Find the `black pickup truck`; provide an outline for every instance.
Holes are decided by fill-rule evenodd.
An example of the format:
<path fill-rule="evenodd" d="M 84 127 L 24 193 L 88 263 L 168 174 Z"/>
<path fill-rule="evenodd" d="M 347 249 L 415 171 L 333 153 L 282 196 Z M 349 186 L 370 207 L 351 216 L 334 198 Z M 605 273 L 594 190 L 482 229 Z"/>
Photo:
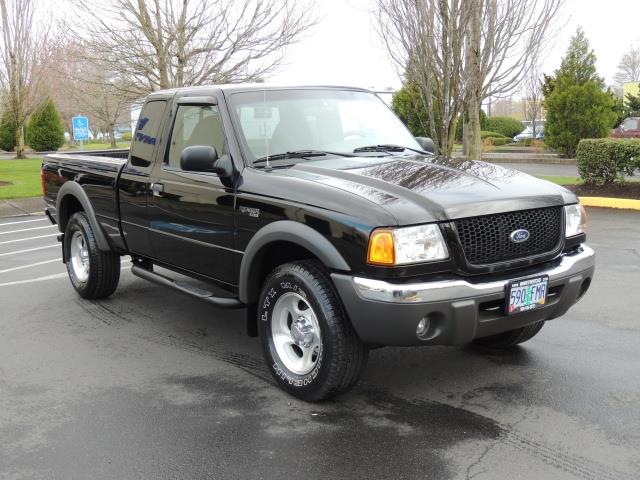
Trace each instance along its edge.
<path fill-rule="evenodd" d="M 370 348 L 382 346 L 454 345 L 472 342 L 491 348 L 510 348 L 533 337 L 546 321 L 562 316 L 588 289 L 594 273 L 594 251 L 584 244 L 586 216 L 575 195 L 565 189 L 516 171 L 483 162 L 440 158 L 428 152 L 427 139 L 415 139 L 377 96 L 367 90 L 332 87 L 275 87 L 231 85 L 179 89 L 154 93 L 144 103 L 130 150 L 93 153 L 48 155 L 41 166 L 47 216 L 60 227 L 63 256 L 73 288 L 85 299 L 105 298 L 117 290 L 122 255 L 131 256 L 133 274 L 223 308 L 247 308 L 247 334 L 260 337 L 268 367 L 283 389 L 305 400 L 318 401 L 346 391 L 358 381 L 366 366 Z"/>

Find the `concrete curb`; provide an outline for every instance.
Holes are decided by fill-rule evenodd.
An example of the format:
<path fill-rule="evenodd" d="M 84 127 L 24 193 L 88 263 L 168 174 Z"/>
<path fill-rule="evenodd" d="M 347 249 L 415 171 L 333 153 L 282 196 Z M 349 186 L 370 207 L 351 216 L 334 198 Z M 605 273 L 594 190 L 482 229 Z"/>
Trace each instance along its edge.
<path fill-rule="evenodd" d="M 38 197 L 34 197 L 18 199 L 0 199 L 0 218 L 4 218 L 29 215 L 44 215 L 44 200 L 40 195 Z"/>
<path fill-rule="evenodd" d="M 620 209 L 635 210 L 640 211 L 640 200 L 619 198 L 603 197 L 580 197 L 580 202 L 583 206 L 609 208 Z"/>

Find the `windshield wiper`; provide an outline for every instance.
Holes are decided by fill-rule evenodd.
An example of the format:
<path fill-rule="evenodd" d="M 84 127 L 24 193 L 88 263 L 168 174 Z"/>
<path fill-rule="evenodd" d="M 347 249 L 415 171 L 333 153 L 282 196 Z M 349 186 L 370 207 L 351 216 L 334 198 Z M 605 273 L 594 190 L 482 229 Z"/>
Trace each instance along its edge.
<path fill-rule="evenodd" d="M 274 161 L 287 159 L 316 157 L 320 156 L 333 155 L 347 157 L 352 157 L 353 155 L 346 153 L 317 150 L 297 150 L 293 151 L 288 151 L 284 153 L 280 153 L 261 157 L 253 161 L 254 165 L 258 163 L 264 163 L 270 161 Z"/>
<path fill-rule="evenodd" d="M 412 148 L 399 145 L 391 144 L 382 144 L 378 145 L 373 145 L 360 147 L 353 150 L 354 153 L 377 152 L 402 152 L 407 150 L 422 154 L 429 153 L 422 150 Z"/>

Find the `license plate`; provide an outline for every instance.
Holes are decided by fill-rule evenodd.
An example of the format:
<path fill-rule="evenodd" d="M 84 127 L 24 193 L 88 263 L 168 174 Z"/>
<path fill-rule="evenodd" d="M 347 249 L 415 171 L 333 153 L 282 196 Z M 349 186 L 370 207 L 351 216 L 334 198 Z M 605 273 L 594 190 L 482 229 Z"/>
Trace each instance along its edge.
<path fill-rule="evenodd" d="M 506 310 L 508 314 L 514 314 L 532 310 L 545 305 L 548 288 L 548 276 L 539 276 L 510 282 L 508 286 L 507 294 Z"/>

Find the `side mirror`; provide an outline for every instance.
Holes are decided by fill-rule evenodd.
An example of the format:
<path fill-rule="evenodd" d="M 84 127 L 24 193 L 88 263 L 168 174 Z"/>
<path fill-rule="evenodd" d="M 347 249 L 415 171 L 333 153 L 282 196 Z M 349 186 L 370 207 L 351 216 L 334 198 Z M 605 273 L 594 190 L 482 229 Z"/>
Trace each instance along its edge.
<path fill-rule="evenodd" d="M 430 153 L 435 153 L 435 145 L 432 139 L 431 138 L 423 137 L 415 137 L 416 142 L 417 141 L 421 148 L 423 150 Z"/>
<path fill-rule="evenodd" d="M 196 172 L 212 172 L 217 174 L 221 177 L 227 177 L 232 175 L 233 171 L 233 167 L 229 155 L 224 155 L 219 158 L 215 147 L 206 145 L 193 145 L 185 148 L 182 152 L 180 158 L 180 166 L 182 170 Z"/>

